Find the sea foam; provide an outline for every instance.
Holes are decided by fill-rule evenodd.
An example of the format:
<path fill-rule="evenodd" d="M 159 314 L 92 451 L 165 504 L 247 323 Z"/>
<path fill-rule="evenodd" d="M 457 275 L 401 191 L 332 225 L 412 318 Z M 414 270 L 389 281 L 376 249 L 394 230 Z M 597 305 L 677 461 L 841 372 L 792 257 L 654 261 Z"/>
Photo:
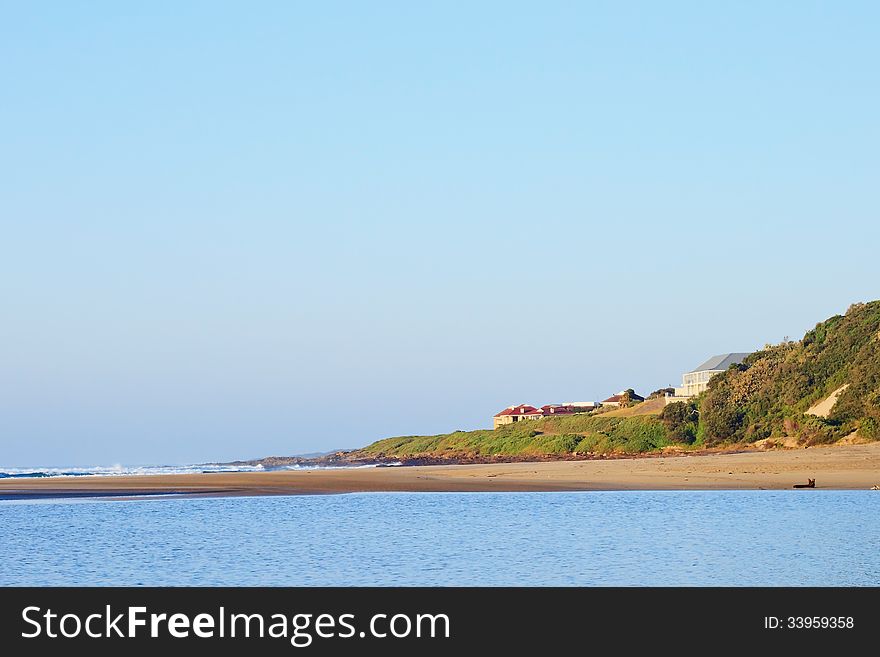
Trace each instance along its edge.
<path fill-rule="evenodd" d="M 0 468 L 0 479 L 19 478 L 71 477 L 88 476 L 122 476 L 145 475 L 164 475 L 218 473 L 274 471 L 296 470 L 368 468 L 377 467 L 373 464 L 350 466 L 325 466 L 301 464 L 294 464 L 267 468 L 260 464 L 255 465 L 237 464 L 209 464 L 125 466 L 118 464 L 112 466 L 68 467 Z M 386 465 L 400 465 L 398 462 Z"/>

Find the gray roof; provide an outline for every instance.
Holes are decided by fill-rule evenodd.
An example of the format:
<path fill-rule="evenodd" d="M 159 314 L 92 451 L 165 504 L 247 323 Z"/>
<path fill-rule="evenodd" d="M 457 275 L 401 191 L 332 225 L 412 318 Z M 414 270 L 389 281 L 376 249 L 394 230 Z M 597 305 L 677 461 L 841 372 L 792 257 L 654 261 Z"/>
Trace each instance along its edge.
<path fill-rule="evenodd" d="M 715 370 L 726 371 L 731 365 L 740 363 L 752 352 L 740 352 L 736 353 L 729 353 L 714 356 L 693 370 L 691 372 L 710 371 L 717 371 Z"/>

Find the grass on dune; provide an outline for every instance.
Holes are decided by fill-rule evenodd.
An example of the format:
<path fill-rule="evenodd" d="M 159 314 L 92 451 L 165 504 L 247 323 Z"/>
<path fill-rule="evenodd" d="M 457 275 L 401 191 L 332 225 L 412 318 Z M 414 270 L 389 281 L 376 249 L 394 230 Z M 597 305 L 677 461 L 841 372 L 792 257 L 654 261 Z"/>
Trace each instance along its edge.
<path fill-rule="evenodd" d="M 403 436 L 380 440 L 356 452 L 353 456 L 410 458 L 424 456 L 440 457 L 447 456 L 520 456 L 586 454 L 591 453 L 599 454 L 616 452 L 635 453 L 656 450 L 670 444 L 664 424 L 654 416 L 614 417 L 576 415 L 572 416 L 518 422 L 493 430 L 460 431 L 432 436 Z"/>

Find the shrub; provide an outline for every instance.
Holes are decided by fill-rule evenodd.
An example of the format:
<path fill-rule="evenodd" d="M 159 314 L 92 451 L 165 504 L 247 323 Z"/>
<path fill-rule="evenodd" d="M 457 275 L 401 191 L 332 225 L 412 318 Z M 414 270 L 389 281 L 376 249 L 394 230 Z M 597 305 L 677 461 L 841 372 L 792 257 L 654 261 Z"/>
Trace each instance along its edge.
<path fill-rule="evenodd" d="M 870 440 L 880 440 L 880 423 L 872 417 L 864 419 L 860 424 L 858 430 L 860 436 Z"/>
<path fill-rule="evenodd" d="M 699 416 L 696 406 L 693 402 L 674 402 L 665 406 L 659 417 L 667 429 L 668 437 L 671 441 L 678 443 L 692 444 L 696 441 Z"/>

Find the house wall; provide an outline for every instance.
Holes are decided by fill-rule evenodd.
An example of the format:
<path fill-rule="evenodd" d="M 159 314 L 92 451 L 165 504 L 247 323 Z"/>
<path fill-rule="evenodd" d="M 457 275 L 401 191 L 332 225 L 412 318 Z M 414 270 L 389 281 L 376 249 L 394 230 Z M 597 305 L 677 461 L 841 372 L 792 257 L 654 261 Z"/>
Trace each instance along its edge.
<path fill-rule="evenodd" d="M 714 376 L 723 370 L 703 370 L 705 371 L 691 372 L 683 375 L 682 387 L 676 387 L 674 397 L 667 397 L 667 403 L 673 403 L 668 400 L 681 401 L 695 396 L 706 390 L 709 380 Z"/>
<path fill-rule="evenodd" d="M 536 414 L 532 415 L 526 415 L 514 416 L 508 415 L 497 417 L 493 417 L 493 429 L 496 429 L 502 426 L 525 420 L 531 420 L 540 419 L 544 416 L 540 414 Z"/>

